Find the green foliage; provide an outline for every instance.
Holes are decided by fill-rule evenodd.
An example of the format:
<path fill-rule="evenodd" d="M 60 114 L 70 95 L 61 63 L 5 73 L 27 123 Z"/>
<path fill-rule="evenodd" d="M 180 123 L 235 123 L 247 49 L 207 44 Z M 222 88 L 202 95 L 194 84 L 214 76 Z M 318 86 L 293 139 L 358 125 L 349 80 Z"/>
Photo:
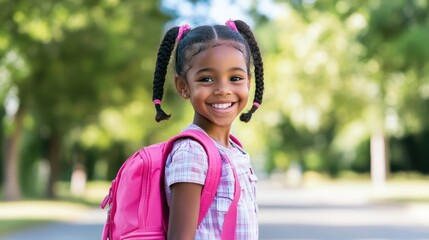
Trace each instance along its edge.
<path fill-rule="evenodd" d="M 322 171 L 334 175 L 343 169 L 350 169 L 361 172 L 369 171 L 370 156 L 368 139 L 372 133 L 381 129 L 387 136 L 400 138 L 407 134 L 417 134 L 428 128 L 428 60 L 428 4 L 424 1 L 350 1 L 346 0 L 330 1 L 292 1 L 282 5 L 285 14 L 268 25 L 259 29 L 263 46 L 267 51 L 265 55 L 268 100 L 273 103 L 264 105 L 272 118 L 265 123 L 275 132 L 272 139 L 276 143 L 268 145 L 271 152 L 266 168 L 271 171 L 287 163 L 278 164 L 278 152 L 286 153 L 285 159 L 299 160 L 304 169 Z M 396 169 L 398 159 L 408 164 L 416 160 L 410 159 L 410 152 L 390 150 L 393 161 L 392 168 Z M 420 166 L 415 168 L 425 172 L 424 167 Z"/>
<path fill-rule="evenodd" d="M 117 150 L 115 161 L 123 161 L 128 151 L 123 147 L 118 149 L 112 146 L 126 146 L 126 142 L 132 141 L 137 144 L 145 141 L 144 136 L 147 132 L 160 130 L 152 127 L 153 107 L 150 100 L 153 69 L 155 64 L 153 60 L 162 34 L 163 24 L 169 19 L 158 10 L 157 1 L 107 1 L 14 1 L 0 2 L 0 18 L 5 27 L 0 30 L 0 61 L 0 71 L 2 78 L 0 89 L 0 99 L 15 88 L 19 99 L 19 106 L 34 123 L 30 126 L 26 125 L 24 135 L 29 137 L 24 138 L 21 163 L 24 188 L 29 189 L 33 176 L 24 174 L 28 171 L 37 169 L 37 162 L 44 158 L 55 162 L 57 157 L 63 162 L 64 172 L 69 174 L 77 160 L 86 163 L 86 158 L 75 158 L 76 155 L 97 149 L 113 151 Z M 88 140 L 88 129 L 101 133 Z M 50 139 L 59 136 L 60 145 L 52 145 Z M 87 162 L 89 168 L 94 168 L 96 160 L 92 159 Z M 114 158 L 111 152 L 99 152 L 101 157 L 105 155 Z M 79 151 L 74 146 L 83 146 Z M 60 153 L 56 156 L 50 154 L 54 152 Z M 150 120 L 151 124 L 142 124 Z"/>
<path fill-rule="evenodd" d="M 255 22 L 255 32 L 260 43 L 264 59 L 266 87 L 263 105 L 248 124 L 235 122 L 232 130 L 242 141 L 253 157 L 256 166 L 264 166 L 268 172 L 287 170 L 290 165 L 298 162 L 304 170 L 318 171 L 336 176 L 345 171 L 367 172 L 369 168 L 369 140 L 372 133 L 381 128 L 390 139 L 392 167 L 393 171 L 408 170 L 429 171 L 426 148 L 429 112 L 429 16 L 429 4 L 423 0 L 405 1 L 396 0 L 358 1 L 349 0 L 279 1 L 277 10 L 284 12 L 277 18 L 263 17 L 253 6 L 250 10 Z M 156 124 L 153 118 L 155 113 L 151 100 L 152 79 L 156 54 L 165 23 L 170 19 L 159 10 L 159 1 L 130 1 L 110 0 L 88 1 L 77 0 L 63 1 L 0 1 L 0 98 L 3 103 L 1 138 L 5 139 L 11 136 L 15 127 L 11 113 L 6 114 L 6 107 L 18 98 L 20 110 L 25 114 L 21 151 L 20 178 L 27 196 L 39 195 L 46 190 L 39 182 L 48 180 L 47 176 L 40 176 L 40 170 L 52 157 L 52 139 L 58 136 L 59 179 L 69 180 L 74 166 L 79 163 L 84 165 L 89 179 L 111 179 L 124 160 L 141 146 L 165 140 L 192 121 L 193 109 L 175 94 L 170 72 L 166 84 L 164 107 L 173 116 L 170 121 Z"/>

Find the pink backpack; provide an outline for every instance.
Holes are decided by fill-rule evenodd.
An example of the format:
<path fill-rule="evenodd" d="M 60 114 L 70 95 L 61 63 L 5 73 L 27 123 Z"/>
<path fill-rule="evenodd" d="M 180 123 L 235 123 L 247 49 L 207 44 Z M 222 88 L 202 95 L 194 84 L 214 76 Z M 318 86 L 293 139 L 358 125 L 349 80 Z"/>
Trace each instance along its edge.
<path fill-rule="evenodd" d="M 112 182 L 109 193 L 99 206 L 104 209 L 107 204 L 109 204 L 109 209 L 107 219 L 103 229 L 102 240 L 143 239 L 166 239 L 169 212 L 164 189 L 164 173 L 165 163 L 168 155 L 171 151 L 175 140 L 182 138 L 191 138 L 201 144 L 207 153 L 208 159 L 208 170 L 201 196 L 201 200 L 198 224 L 203 220 L 216 194 L 221 174 L 222 164 L 219 151 L 211 139 L 203 132 L 195 130 L 188 130 L 174 137 L 168 141 L 144 147 L 127 159 L 118 172 L 116 177 Z M 237 205 L 241 190 L 235 170 L 233 167 L 235 182 L 234 200 L 225 216 L 222 232 L 222 239 L 234 239 L 235 234 L 237 211 Z M 239 142 L 235 137 L 231 136 L 231 140 L 241 146 Z"/>

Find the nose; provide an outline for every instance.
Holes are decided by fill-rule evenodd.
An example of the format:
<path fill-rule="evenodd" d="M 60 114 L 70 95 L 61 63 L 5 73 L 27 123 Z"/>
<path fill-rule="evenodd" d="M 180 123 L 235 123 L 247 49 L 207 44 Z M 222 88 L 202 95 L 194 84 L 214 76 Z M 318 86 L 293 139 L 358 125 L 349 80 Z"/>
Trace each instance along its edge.
<path fill-rule="evenodd" d="M 227 80 L 221 80 L 216 83 L 215 88 L 214 94 L 217 95 L 225 95 L 232 94 L 232 90 L 230 82 Z"/>

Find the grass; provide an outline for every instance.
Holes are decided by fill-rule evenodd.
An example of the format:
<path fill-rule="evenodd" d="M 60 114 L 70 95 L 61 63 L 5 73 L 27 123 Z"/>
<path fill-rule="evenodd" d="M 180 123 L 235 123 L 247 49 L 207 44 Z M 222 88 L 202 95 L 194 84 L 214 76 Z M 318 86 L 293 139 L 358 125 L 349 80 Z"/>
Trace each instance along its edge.
<path fill-rule="evenodd" d="M 397 173 L 390 175 L 384 186 L 380 187 L 377 187 L 372 184 L 370 174 L 358 174 L 350 172 L 343 172 L 336 178 L 332 178 L 326 175 L 314 172 L 305 172 L 302 177 L 302 181 L 298 184 L 289 184 L 286 175 L 280 174 L 275 179 L 277 184 L 283 187 L 301 188 L 310 190 L 321 189 L 329 190 L 331 192 L 335 193 L 336 190 L 346 189 L 365 194 L 374 201 L 379 202 L 429 204 L 429 176 L 413 173 Z"/>
<path fill-rule="evenodd" d="M 28 199 L 20 201 L 8 202 L 0 202 L 0 236 L 13 232 L 51 222 L 66 221 L 76 221 L 83 216 L 87 210 L 96 207 L 98 207 L 101 201 L 108 192 L 110 184 L 109 182 L 89 182 L 86 187 L 86 191 L 82 195 L 78 196 L 73 195 L 69 192 L 70 187 L 69 183 L 64 182 L 60 182 L 55 186 L 58 193 L 58 200 Z"/>
<path fill-rule="evenodd" d="M 50 222 L 61 221 L 73 221 L 79 219 L 90 207 L 84 204 L 70 202 L 60 201 L 36 200 L 23 200 L 25 201 L 5 202 L 0 203 L 0 235 L 3 235 L 7 233 L 31 227 Z"/>
<path fill-rule="evenodd" d="M 12 219 L 7 220 L 0 220 L 0 236 L 4 235 L 11 232 L 15 232 L 24 229 L 35 227 L 39 225 L 44 224 L 49 222 L 51 221 L 40 220 L 20 219 Z"/>
<path fill-rule="evenodd" d="M 110 182 L 102 181 L 95 181 L 87 183 L 85 192 L 81 195 L 75 195 L 71 194 L 70 189 L 70 182 L 61 182 L 57 183 L 56 188 L 58 194 L 60 199 L 67 201 L 84 204 L 93 207 L 98 207 L 100 203 L 108 193 L 110 185 Z"/>

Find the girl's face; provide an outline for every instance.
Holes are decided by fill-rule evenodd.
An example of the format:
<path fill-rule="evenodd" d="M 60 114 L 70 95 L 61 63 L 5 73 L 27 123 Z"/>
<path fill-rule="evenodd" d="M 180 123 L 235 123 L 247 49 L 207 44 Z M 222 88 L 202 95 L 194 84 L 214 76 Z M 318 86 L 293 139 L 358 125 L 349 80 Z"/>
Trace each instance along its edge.
<path fill-rule="evenodd" d="M 185 98 L 189 98 L 195 111 L 194 119 L 194 123 L 205 129 L 216 127 L 229 128 L 234 120 L 241 112 L 247 104 L 250 86 L 250 75 L 247 70 L 246 62 L 243 53 L 231 45 L 227 43 L 211 47 L 203 51 L 192 57 L 192 61 L 186 75 L 186 80 L 176 76 L 176 87 L 180 94 Z"/>

